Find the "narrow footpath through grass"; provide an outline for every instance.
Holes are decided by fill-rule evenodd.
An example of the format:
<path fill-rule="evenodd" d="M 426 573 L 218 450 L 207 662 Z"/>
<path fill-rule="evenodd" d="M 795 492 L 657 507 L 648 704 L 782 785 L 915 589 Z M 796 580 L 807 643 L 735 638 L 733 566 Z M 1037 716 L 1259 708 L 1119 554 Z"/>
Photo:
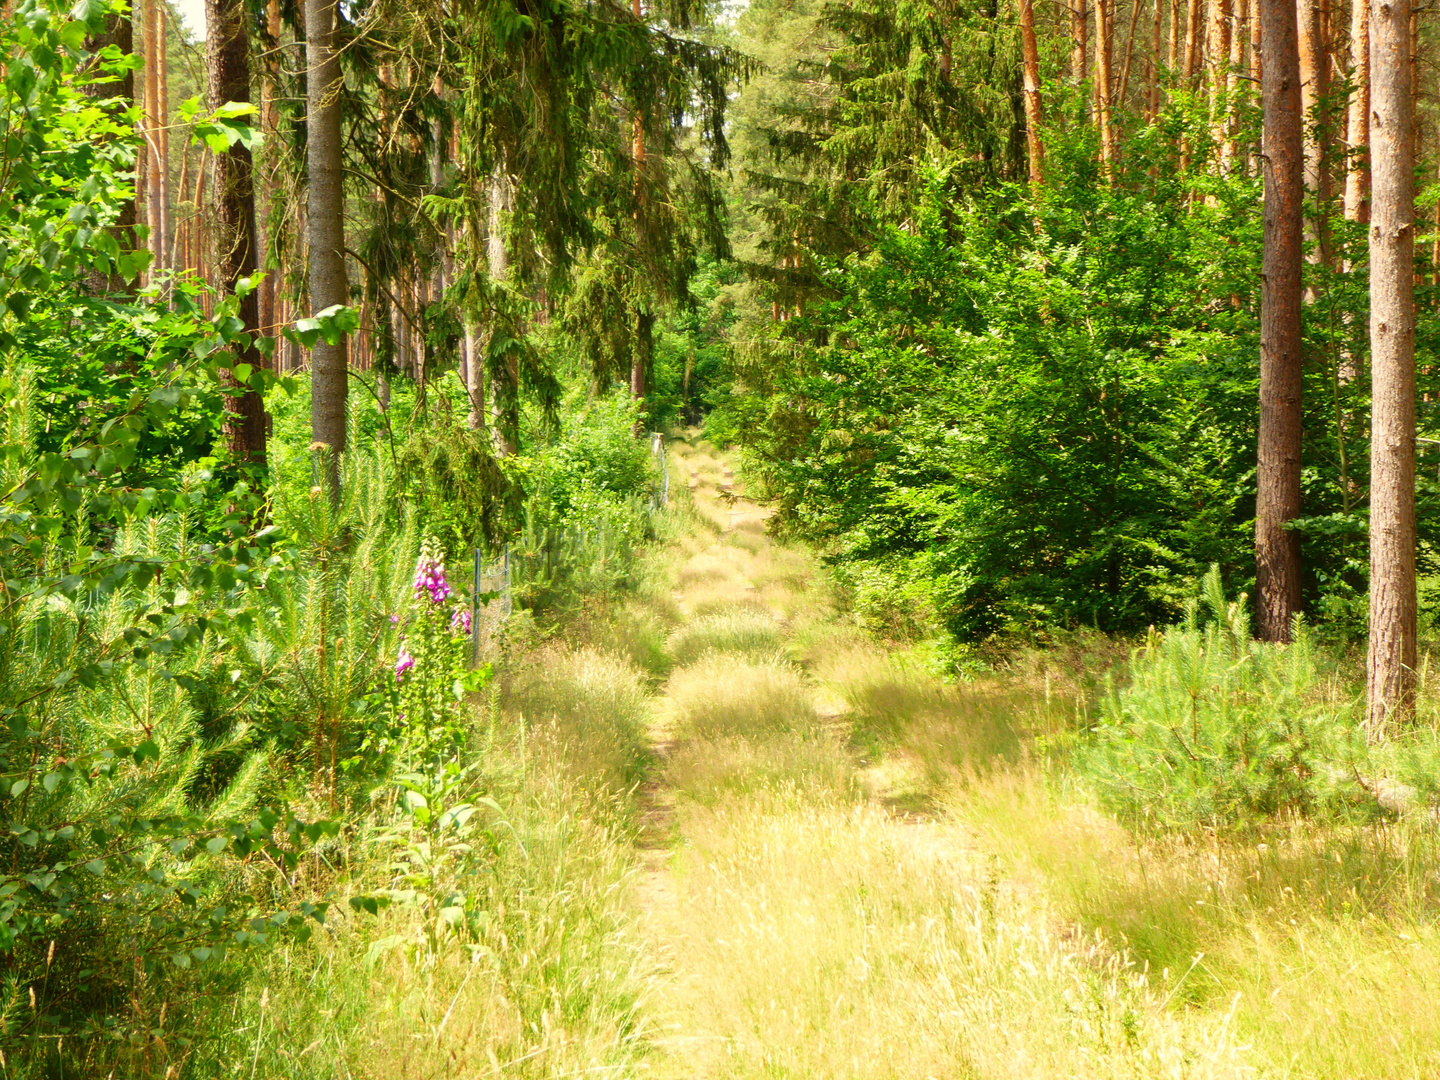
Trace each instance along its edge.
<path fill-rule="evenodd" d="M 736 494 L 731 468 L 714 455 L 676 443 L 674 456 L 698 512 L 714 526 L 683 540 L 672 578 L 680 621 L 667 640 L 674 666 L 652 708 L 651 739 L 659 757 L 655 778 L 643 790 L 637 903 L 643 940 L 659 969 L 643 1002 L 658 1052 L 645 1071 L 673 1078 L 945 1077 L 1242 1075 L 1241 1054 L 1226 1014 L 1177 1019 L 1160 993 L 1103 936 L 1085 935 L 1057 916 L 1039 891 L 1018 880 L 955 800 L 982 787 L 1025 799 L 1017 726 L 1046 705 L 1029 687 L 953 689 L 901 656 L 889 656 L 839 619 L 812 558 L 765 535 L 765 511 Z"/>

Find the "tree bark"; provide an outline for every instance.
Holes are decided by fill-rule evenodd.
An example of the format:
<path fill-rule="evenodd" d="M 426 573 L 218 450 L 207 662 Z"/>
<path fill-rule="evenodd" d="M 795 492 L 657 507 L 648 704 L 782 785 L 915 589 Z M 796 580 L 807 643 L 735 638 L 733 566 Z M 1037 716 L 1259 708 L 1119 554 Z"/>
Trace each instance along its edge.
<path fill-rule="evenodd" d="M 143 42 L 144 94 L 143 122 L 146 163 L 146 180 L 144 196 L 146 207 L 146 224 L 149 230 L 147 243 L 152 259 L 147 281 L 151 280 L 163 266 L 163 239 L 159 159 L 158 78 L 158 21 L 156 0 L 144 0 L 144 38 Z"/>
<path fill-rule="evenodd" d="M 1040 85 L 1038 48 L 1034 23 L 1033 0 L 1018 0 L 1023 58 L 1023 81 L 1030 182 L 1033 189 L 1038 189 L 1043 183 L 1043 148 L 1041 139 L 1042 107 Z"/>
<path fill-rule="evenodd" d="M 1164 0 L 1154 0 L 1151 53 L 1146 72 L 1147 77 L 1146 92 L 1147 120 L 1153 121 L 1160 109 L 1160 68 L 1163 43 L 1163 26 Z"/>
<path fill-rule="evenodd" d="M 497 357 L 493 347 L 485 350 L 499 361 L 490 373 L 492 433 L 496 456 L 504 457 L 517 453 L 519 433 L 519 382 L 518 359 L 513 349 L 507 349 L 502 359 Z M 513 189 L 511 179 L 502 168 L 497 167 L 491 184 L 489 208 L 490 215 L 487 241 L 488 271 L 493 286 L 503 286 L 508 280 L 510 269 L 509 252 L 506 245 L 508 218 L 513 208 Z M 492 318 L 491 337 L 501 331 L 500 320 Z"/>
<path fill-rule="evenodd" d="M 1070 6 L 1072 47 L 1071 48 L 1071 69 L 1072 75 L 1077 84 L 1083 84 L 1087 74 L 1087 51 L 1088 23 L 1087 0 L 1071 0 Z"/>
<path fill-rule="evenodd" d="M 1301 285 L 1303 192 L 1303 116 L 1301 108 L 1298 38 L 1295 0 L 1258 0 L 1265 68 L 1263 85 L 1264 241 L 1261 288 L 1261 333 L 1256 518 L 1256 565 L 1258 633 L 1263 640 L 1289 641 L 1301 597 L 1301 556 L 1298 534 L 1284 527 L 1301 513 L 1302 378 L 1301 335 Z"/>
<path fill-rule="evenodd" d="M 170 170 L 168 71 L 167 46 L 168 20 L 166 6 L 162 3 L 157 5 L 156 37 L 157 60 L 158 118 L 157 144 L 159 157 L 158 180 L 158 193 L 160 212 L 158 259 L 163 270 L 173 270 L 171 257 L 173 228 L 171 179 Z"/>
<path fill-rule="evenodd" d="M 1211 0 L 1208 34 L 1207 71 L 1209 86 L 1209 106 L 1212 136 L 1217 152 L 1217 163 L 1222 173 L 1227 171 L 1228 161 L 1224 151 L 1227 140 L 1229 121 L 1229 112 L 1225 97 L 1227 86 L 1227 69 L 1231 47 L 1231 0 Z"/>
<path fill-rule="evenodd" d="M 1114 135 L 1111 122 L 1112 64 L 1113 29 L 1111 16 L 1113 12 L 1113 0 L 1096 0 L 1096 57 L 1095 94 L 1101 143 L 1102 170 L 1107 178 L 1113 177 L 1115 149 Z"/>
<path fill-rule="evenodd" d="M 214 157 L 217 285 L 231 294 L 241 279 L 253 277 L 256 271 L 256 224 L 251 150 L 238 143 Z M 249 103 L 250 97 L 248 13 L 244 0 L 206 0 L 206 59 L 209 109 L 215 110 L 228 102 Z M 262 467 L 266 460 L 266 421 L 262 394 L 252 389 L 242 389 L 228 370 L 222 377 L 226 415 L 224 429 L 232 462 Z M 236 360 L 258 370 L 264 361 L 255 343 L 259 333 L 258 294 L 252 290 L 239 300 L 239 315 L 251 343 L 237 353 Z"/>
<path fill-rule="evenodd" d="M 1409 6 L 1381 0 L 1371 8 L 1370 23 L 1372 217 L 1370 232 L 1370 322 L 1372 385 L 1369 642 L 1367 667 L 1369 731 L 1377 737 L 1390 722 L 1413 718 L 1416 683 L 1417 636 L 1415 464 L 1416 398 L 1414 296 L 1414 107 Z"/>
<path fill-rule="evenodd" d="M 1240 86 L 1240 73 L 1243 68 L 1247 26 L 1250 15 L 1249 0 L 1235 0 L 1229 47 L 1229 66 L 1226 76 L 1226 89 L 1229 97 L 1224 110 L 1225 119 L 1220 150 L 1221 174 L 1227 175 L 1235 168 L 1237 119 L 1237 102 Z"/>
<path fill-rule="evenodd" d="M 1368 223 L 1370 178 L 1369 163 L 1370 72 L 1369 37 L 1369 0 L 1353 0 L 1350 55 L 1352 87 L 1348 103 L 1346 177 L 1343 211 L 1346 220 Z"/>
<path fill-rule="evenodd" d="M 313 312 L 348 303 L 343 213 L 344 205 L 341 95 L 343 80 L 335 38 L 337 0 L 305 0 L 307 77 L 307 203 L 310 304 Z M 332 493 L 338 495 L 339 456 L 345 451 L 348 386 L 347 345 L 343 339 L 333 346 L 321 339 L 312 348 L 312 440 L 328 450 L 327 459 Z"/>
<path fill-rule="evenodd" d="M 1200 62 L 1201 34 L 1201 0 L 1189 0 L 1187 14 L 1183 67 L 1184 84 L 1188 90 L 1193 88 L 1194 79 Z"/>
<path fill-rule="evenodd" d="M 266 277 L 260 287 L 258 306 L 259 327 L 262 335 L 276 337 L 276 348 L 272 358 L 277 372 L 281 362 L 278 333 L 280 268 L 276 240 L 268 220 L 273 180 L 273 158 L 268 148 L 279 135 L 279 110 L 276 102 L 279 91 L 279 67 L 277 54 L 272 53 L 265 61 L 262 83 L 261 123 L 267 142 L 262 148 L 264 167 L 260 170 L 259 195 L 256 216 L 257 266 L 266 271 Z M 281 14 L 278 0 L 269 0 L 266 6 L 267 37 L 278 46 L 281 32 Z"/>
<path fill-rule="evenodd" d="M 1317 216 L 1307 225 L 1312 247 L 1308 259 L 1313 263 L 1329 265 L 1329 233 L 1326 212 L 1331 192 L 1328 171 L 1325 167 L 1326 136 L 1327 126 L 1324 115 L 1328 93 L 1328 55 L 1325 45 L 1321 0 L 1297 0 L 1301 93 L 1304 133 L 1304 176 L 1306 187 L 1316 195 Z"/>
<path fill-rule="evenodd" d="M 106 18 L 104 30 L 87 41 L 86 50 L 94 55 L 114 44 L 124 56 L 133 53 L 133 34 L 130 14 L 112 14 Z M 134 79 L 132 71 L 126 70 L 117 80 L 90 84 L 82 88 L 85 95 L 95 100 L 118 99 L 121 114 L 134 104 Z M 120 205 L 115 222 L 109 229 L 123 252 L 135 247 L 134 227 L 136 223 L 136 199 L 133 195 Z M 112 265 L 110 272 L 95 270 L 87 274 L 87 283 L 92 295 L 117 294 L 134 296 L 134 284 L 127 284 Z M 136 193 L 140 192 L 137 176 Z"/>

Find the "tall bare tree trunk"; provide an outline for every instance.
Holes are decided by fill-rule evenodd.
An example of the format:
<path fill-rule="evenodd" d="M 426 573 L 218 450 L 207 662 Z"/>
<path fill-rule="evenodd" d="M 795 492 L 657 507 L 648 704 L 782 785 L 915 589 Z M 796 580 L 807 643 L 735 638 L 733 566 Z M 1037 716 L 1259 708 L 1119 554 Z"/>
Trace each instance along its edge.
<path fill-rule="evenodd" d="M 159 170 L 160 238 L 159 257 L 163 269 L 172 270 L 170 257 L 173 229 L 171 180 L 170 171 L 168 69 L 167 48 L 168 21 L 166 6 L 160 2 L 157 6 L 157 43 L 158 134 Z"/>
<path fill-rule="evenodd" d="M 1229 124 L 1229 112 L 1225 97 L 1227 89 L 1227 68 L 1231 47 L 1231 0 L 1211 0 L 1208 32 L 1207 65 L 1209 104 L 1212 138 L 1217 150 L 1217 163 L 1223 173 L 1229 163 L 1224 154 Z"/>
<path fill-rule="evenodd" d="M 1249 16 L 1249 0 L 1235 0 L 1232 28 L 1230 37 L 1229 66 L 1226 76 L 1226 88 L 1229 99 L 1226 105 L 1222 140 L 1220 148 L 1220 164 L 1222 174 L 1227 175 L 1235 168 L 1234 160 L 1236 155 L 1237 106 L 1244 55 Z"/>
<path fill-rule="evenodd" d="M 314 313 L 349 301 L 345 261 L 343 166 L 341 92 L 344 84 L 339 55 L 335 47 L 336 0 L 305 0 L 307 79 L 307 203 L 310 304 Z M 318 340 L 311 354 L 312 384 L 312 439 L 329 450 L 327 459 L 332 493 L 338 496 L 339 458 L 346 446 L 346 408 L 348 393 L 347 344 L 343 339 L 334 345 Z"/>
<path fill-rule="evenodd" d="M 1124 113 L 1128 99 L 1128 90 L 1137 30 L 1139 24 L 1142 5 L 1142 0 L 1133 0 L 1131 7 L 1131 18 L 1127 38 L 1125 56 L 1122 66 L 1118 89 L 1113 98 L 1114 106 Z M 1112 3 L 1112 15 L 1115 9 Z"/>
<path fill-rule="evenodd" d="M 1328 103 L 1328 55 L 1323 29 L 1323 12 L 1320 0 L 1297 0 L 1301 90 L 1304 119 L 1304 175 L 1306 187 L 1316 196 L 1317 213 L 1315 219 L 1307 224 L 1307 232 L 1313 244 L 1308 261 L 1329 266 L 1329 233 L 1326 211 L 1331 193 L 1328 171 L 1325 166 L 1327 124 L 1323 113 Z"/>
<path fill-rule="evenodd" d="M 1071 73 L 1077 84 L 1083 84 L 1087 74 L 1088 17 L 1087 0 L 1070 0 L 1069 7 L 1071 19 Z"/>
<path fill-rule="evenodd" d="M 112 14 L 105 17 L 104 30 L 88 39 L 86 51 L 95 54 L 114 44 L 124 56 L 133 53 L 133 34 L 130 14 Z M 134 79 L 132 71 L 125 70 L 119 78 L 112 81 L 86 84 L 81 90 L 94 100 L 118 99 L 121 114 L 134 103 Z M 136 199 L 132 197 L 121 204 L 115 222 L 109 229 L 123 252 L 135 247 L 134 227 L 136 223 Z M 92 294 L 134 294 L 134 288 L 112 267 L 110 272 L 92 271 L 86 278 Z"/>
<path fill-rule="evenodd" d="M 277 251 L 277 237 L 272 235 L 268 215 L 271 203 L 271 188 L 273 181 L 273 157 L 266 146 L 258 189 L 256 224 L 258 266 L 266 271 L 266 277 L 260 288 L 258 303 L 258 318 L 261 335 L 277 337 L 277 349 L 273 357 L 273 363 L 278 371 L 281 359 L 278 347 L 279 295 L 279 281 L 281 273 Z M 261 84 L 261 125 L 267 140 L 277 139 L 279 130 L 279 111 L 276 98 L 279 92 L 279 67 L 277 53 L 266 58 Z M 281 32 L 280 0 L 269 0 L 265 8 L 268 38 L 278 46 Z"/>
<path fill-rule="evenodd" d="M 1041 138 L 1042 108 L 1039 71 L 1039 58 L 1034 22 L 1033 0 L 1018 0 L 1023 59 L 1024 98 L 1030 181 L 1032 188 L 1038 189 L 1043 183 L 1043 148 Z"/>
<path fill-rule="evenodd" d="M 1303 116 L 1301 106 L 1298 37 L 1295 0 L 1258 0 L 1265 68 L 1263 85 L 1264 241 L 1261 283 L 1261 334 L 1256 521 L 1256 562 L 1258 633 L 1264 640 L 1289 641 L 1301 597 L 1301 558 L 1298 534 L 1284 527 L 1301 513 L 1301 457 L 1302 435 L 1301 278 L 1303 218 Z"/>
<path fill-rule="evenodd" d="M 492 434 L 496 455 L 502 457 L 514 454 L 518 450 L 519 418 L 519 381 L 518 358 L 511 348 L 499 360 L 491 374 L 491 400 Z M 506 244 L 509 216 L 513 208 L 513 188 L 511 178 L 498 166 L 491 184 L 489 209 L 490 215 L 488 235 L 488 266 L 490 279 L 494 285 L 504 285 L 510 274 L 510 259 Z M 502 328 L 492 324 L 492 336 Z"/>
<path fill-rule="evenodd" d="M 144 76 L 144 132 L 146 163 L 146 183 L 145 187 L 146 223 L 149 229 L 147 245 L 152 257 L 151 271 L 146 280 L 153 280 L 154 274 L 163 268 L 163 253 L 164 243 L 159 160 L 158 20 L 156 0 L 145 0 L 143 54 Z"/>
<path fill-rule="evenodd" d="M 1163 42 L 1163 20 L 1165 0 L 1154 0 L 1153 21 L 1150 56 L 1146 71 L 1146 115 L 1148 120 L 1153 120 L 1159 112 L 1161 99 L 1160 82 L 1160 70 Z"/>
<path fill-rule="evenodd" d="M 1113 27 L 1112 22 L 1114 0 L 1096 0 L 1096 58 L 1095 89 L 1098 123 L 1100 132 L 1102 169 L 1107 178 L 1114 176 L 1115 143 L 1111 117 Z"/>
<path fill-rule="evenodd" d="M 251 150 L 238 143 L 214 158 L 218 285 L 227 292 L 233 292 L 237 282 L 256 273 L 256 228 Z M 214 110 L 229 102 L 249 103 L 250 97 L 248 12 L 245 0 L 206 0 L 206 58 L 209 107 Z M 262 467 L 266 460 L 266 421 L 262 395 L 253 389 L 241 389 L 231 373 L 222 376 L 226 414 L 224 430 L 233 462 Z M 258 295 L 252 290 L 239 300 L 239 315 L 252 342 L 235 359 L 258 370 L 263 360 L 255 342 L 259 330 Z"/>
<path fill-rule="evenodd" d="M 1169 23 L 1167 39 L 1167 64 L 1169 85 L 1173 86 L 1178 72 L 1177 63 L 1182 55 L 1180 45 L 1180 0 L 1169 0 Z"/>
<path fill-rule="evenodd" d="M 1370 91 L 1369 0 L 1353 0 L 1350 55 L 1352 88 L 1348 103 L 1346 177 L 1344 200 L 1344 215 L 1347 220 L 1365 222 L 1369 221 L 1369 189 L 1370 185 L 1369 156 Z"/>
<path fill-rule="evenodd" d="M 1201 61 L 1200 50 L 1202 46 L 1201 37 L 1201 26 L 1202 0 L 1189 0 L 1188 4 L 1183 66 L 1182 72 L 1185 88 L 1193 89 L 1195 75 Z"/>
<path fill-rule="evenodd" d="M 1371 8 L 1370 23 L 1372 217 L 1370 232 L 1370 319 L 1372 386 L 1370 537 L 1371 560 L 1368 664 L 1368 725 L 1372 736 L 1380 734 L 1388 723 L 1413 717 L 1416 682 L 1417 636 L 1415 467 L 1416 399 L 1414 287 L 1414 107 L 1409 6 L 1380 1 Z"/>

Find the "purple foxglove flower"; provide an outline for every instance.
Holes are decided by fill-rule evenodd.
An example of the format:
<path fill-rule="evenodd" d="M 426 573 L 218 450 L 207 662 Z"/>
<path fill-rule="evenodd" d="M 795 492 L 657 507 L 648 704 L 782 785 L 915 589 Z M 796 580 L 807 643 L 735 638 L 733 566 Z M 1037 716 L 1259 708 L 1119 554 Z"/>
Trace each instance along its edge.
<path fill-rule="evenodd" d="M 415 659 L 409 652 L 407 647 L 402 644 L 400 648 L 395 667 L 395 677 L 399 683 L 405 673 L 415 666 Z"/>

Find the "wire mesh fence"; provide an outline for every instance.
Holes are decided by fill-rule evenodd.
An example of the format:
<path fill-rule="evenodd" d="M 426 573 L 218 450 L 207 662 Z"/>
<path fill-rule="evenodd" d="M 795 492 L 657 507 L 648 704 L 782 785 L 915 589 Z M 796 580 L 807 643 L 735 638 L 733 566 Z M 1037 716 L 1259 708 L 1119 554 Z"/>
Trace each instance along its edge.
<path fill-rule="evenodd" d="M 494 651 L 504 626 L 512 614 L 517 598 L 522 604 L 533 603 L 568 583 L 604 592 L 616 587 L 628 570 L 631 545 L 620 531 L 602 524 L 590 527 L 564 527 L 540 526 L 528 519 L 520 536 L 492 556 L 479 547 L 473 550 L 472 657 L 476 663 Z M 663 433 L 652 432 L 650 451 L 659 477 L 647 507 L 651 515 L 661 512 L 670 502 L 670 479 Z"/>

